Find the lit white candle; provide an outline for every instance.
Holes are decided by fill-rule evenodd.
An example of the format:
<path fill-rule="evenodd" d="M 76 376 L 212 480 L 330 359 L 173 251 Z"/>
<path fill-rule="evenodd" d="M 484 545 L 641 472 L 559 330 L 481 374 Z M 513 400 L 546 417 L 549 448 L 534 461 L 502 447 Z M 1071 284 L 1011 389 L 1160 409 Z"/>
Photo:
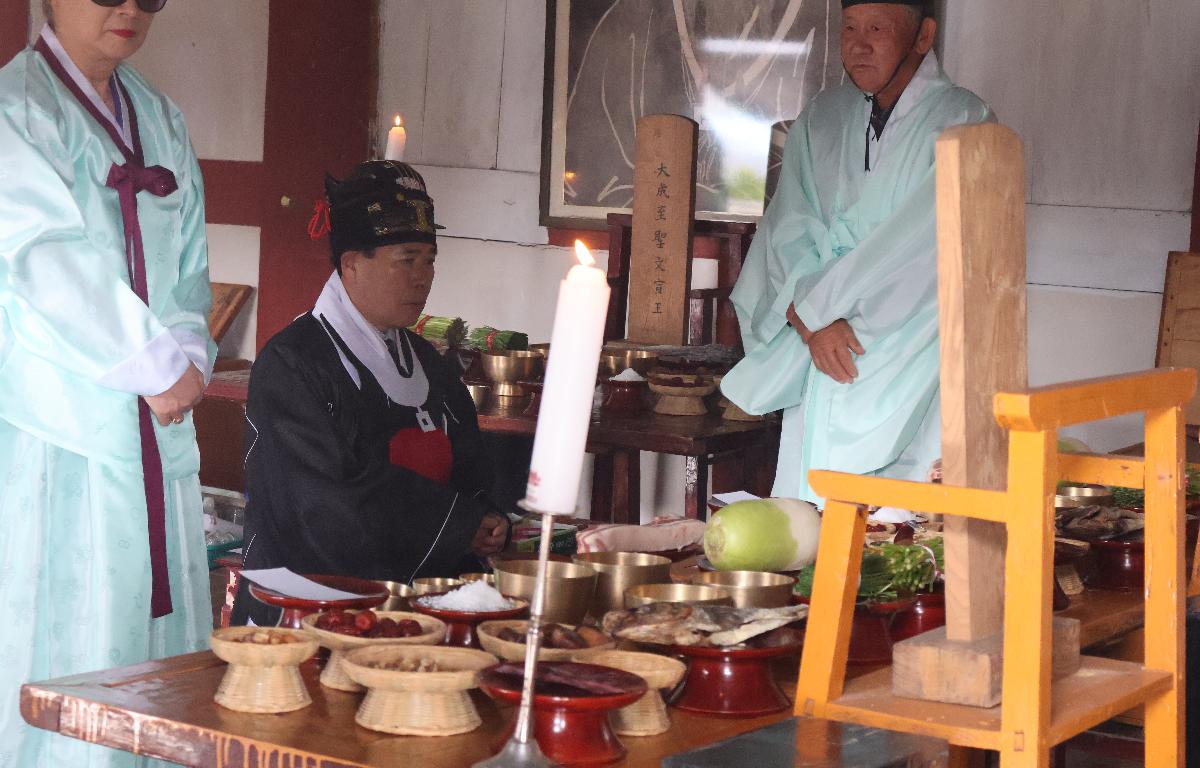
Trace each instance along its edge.
<path fill-rule="evenodd" d="M 394 118 L 394 125 L 389 129 L 386 149 L 384 157 L 387 160 L 402 162 L 404 158 L 404 153 L 406 142 L 406 133 L 401 116 L 398 113 Z"/>
<path fill-rule="evenodd" d="M 610 291 L 605 273 L 594 266 L 595 262 L 584 245 L 576 240 L 576 250 L 580 263 L 572 268 L 560 285 L 551 340 L 553 354 L 549 357 L 539 413 L 525 502 L 535 510 L 551 514 L 569 514 L 575 510 L 606 318 Z"/>

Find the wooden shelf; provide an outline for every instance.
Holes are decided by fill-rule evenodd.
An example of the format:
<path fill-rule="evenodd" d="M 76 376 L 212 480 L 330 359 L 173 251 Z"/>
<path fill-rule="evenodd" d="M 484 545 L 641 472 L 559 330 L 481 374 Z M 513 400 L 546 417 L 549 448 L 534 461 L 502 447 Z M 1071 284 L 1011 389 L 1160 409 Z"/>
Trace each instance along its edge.
<path fill-rule="evenodd" d="M 941 738 L 961 746 L 995 750 L 1000 748 L 1001 707 L 986 709 L 903 698 L 892 695 L 891 671 L 888 667 L 848 682 L 843 695 L 815 714 L 829 719 Z M 1170 689 L 1171 677 L 1169 672 L 1145 669 L 1139 664 L 1083 655 L 1081 668 L 1075 674 L 1054 683 L 1048 739 L 1056 744 Z"/>

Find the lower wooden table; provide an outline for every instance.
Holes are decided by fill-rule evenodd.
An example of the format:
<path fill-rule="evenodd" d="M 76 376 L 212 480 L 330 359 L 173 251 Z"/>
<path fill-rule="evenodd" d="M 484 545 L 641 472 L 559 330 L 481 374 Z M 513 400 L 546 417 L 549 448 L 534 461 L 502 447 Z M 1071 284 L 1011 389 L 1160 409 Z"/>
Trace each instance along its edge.
<path fill-rule="evenodd" d="M 499 705 L 478 691 L 471 692 L 484 723 L 469 734 L 437 738 L 391 736 L 364 729 L 353 722 L 362 695 L 331 690 L 318 684 L 319 666 L 311 661 L 301 667 L 313 704 L 296 712 L 274 715 L 245 714 L 223 709 L 212 700 L 227 665 L 207 651 L 137 665 L 23 686 L 21 694 L 21 714 L 34 726 L 86 741 L 201 768 L 264 768 L 268 766 L 317 766 L 321 768 L 396 768 L 419 765 L 423 768 L 463 768 L 491 755 L 502 739 L 513 708 Z M 701 716 L 671 709 L 672 729 L 656 737 L 622 737 L 629 754 L 618 766 L 659 766 L 662 759 L 791 717 L 790 711 L 752 719 L 727 719 Z M 797 659 L 789 659 L 777 670 L 789 695 L 794 690 Z"/>
<path fill-rule="evenodd" d="M 394 768 L 417 765 L 427 768 L 462 768 L 488 756 L 499 743 L 513 710 L 473 691 L 484 724 L 469 734 L 437 738 L 397 737 L 366 730 L 353 723 L 361 695 L 325 689 L 317 680 L 320 669 L 314 661 L 301 667 L 314 704 L 300 711 L 278 715 L 251 715 L 225 710 L 212 700 L 227 665 L 207 651 L 137 665 L 22 686 L 21 713 L 34 726 L 94 743 L 203 768 L 263 768 L 267 766 L 318 766 L 322 768 Z M 630 754 L 619 766 L 659 766 L 663 758 L 710 744 L 788 718 L 790 712 L 749 719 L 714 718 L 671 709 L 672 729 L 656 737 L 623 737 Z M 1074 598 L 1072 608 L 1060 614 L 1080 619 L 1082 643 L 1088 647 L 1114 639 L 1141 625 L 1141 594 L 1089 590 Z M 794 694 L 799 656 L 778 660 L 774 670 L 789 698 Z M 850 675 L 867 673 L 869 669 L 856 669 Z"/>
<path fill-rule="evenodd" d="M 595 455 L 592 490 L 593 519 L 634 524 L 640 523 L 640 452 L 644 451 L 684 456 L 689 459 L 685 488 L 685 513 L 687 517 L 702 519 L 706 518 L 710 467 L 718 463 L 729 463 L 741 471 L 727 481 L 732 491 L 742 488 L 768 496 L 773 479 L 780 426 L 777 420 L 746 422 L 724 420 L 717 414 L 690 417 L 668 416 L 647 411 L 633 415 L 618 415 L 598 408 L 593 414 L 589 427 L 587 450 Z M 525 398 L 509 399 L 492 397 L 479 414 L 479 424 L 482 431 L 533 437 L 538 418 L 523 414 Z"/>

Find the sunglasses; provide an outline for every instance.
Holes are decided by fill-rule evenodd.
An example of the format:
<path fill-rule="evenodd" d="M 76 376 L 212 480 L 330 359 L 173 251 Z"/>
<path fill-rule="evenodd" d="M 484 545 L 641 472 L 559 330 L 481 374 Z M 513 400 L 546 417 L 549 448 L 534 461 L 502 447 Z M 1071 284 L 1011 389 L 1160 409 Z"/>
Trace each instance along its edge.
<path fill-rule="evenodd" d="M 155 13 L 162 10 L 168 0 L 137 0 L 137 5 L 142 12 L 151 13 Z M 94 4 L 109 8 L 117 7 L 122 5 L 128 0 L 93 0 Z"/>

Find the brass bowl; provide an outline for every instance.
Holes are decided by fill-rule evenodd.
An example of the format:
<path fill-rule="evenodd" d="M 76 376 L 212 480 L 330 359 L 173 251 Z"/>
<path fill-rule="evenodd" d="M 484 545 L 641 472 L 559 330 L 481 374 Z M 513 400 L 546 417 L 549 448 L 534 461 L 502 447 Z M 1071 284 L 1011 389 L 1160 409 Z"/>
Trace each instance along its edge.
<path fill-rule="evenodd" d="M 718 605 L 733 606 L 733 597 L 728 590 L 716 586 L 670 583 L 636 585 L 627 590 L 624 596 L 624 607 L 635 608 L 639 606 L 658 602 L 679 603 L 692 603 L 706 605 Z"/>
<path fill-rule="evenodd" d="M 526 379 L 540 379 L 544 370 L 545 358 L 537 352 L 526 350 L 504 350 L 493 352 L 482 352 L 480 357 L 485 376 L 496 385 L 494 391 L 497 397 L 519 397 L 525 394 L 524 390 L 517 382 Z"/>
<path fill-rule="evenodd" d="M 597 573 L 597 582 L 594 596 L 589 611 L 593 617 L 599 618 L 609 611 L 623 609 L 625 591 L 634 586 L 669 582 L 671 561 L 664 556 L 632 552 L 590 552 L 576 554 L 573 561 L 591 566 Z"/>
<path fill-rule="evenodd" d="M 545 621 L 576 625 L 582 622 L 592 601 L 597 579 L 597 571 L 585 564 L 548 561 L 545 602 L 543 617 Z M 525 598 L 532 603 L 532 599 L 538 564 L 537 560 L 508 560 L 495 564 L 496 587 L 504 596 Z"/>
<path fill-rule="evenodd" d="M 376 610 L 383 611 L 406 611 L 410 608 L 408 598 L 416 593 L 411 586 L 402 582 L 386 581 L 381 583 L 385 585 L 390 593 L 390 597 Z"/>
<path fill-rule="evenodd" d="M 541 355 L 544 359 L 548 361 L 550 350 L 550 343 L 538 343 L 534 344 L 530 344 L 528 348 L 531 351 L 536 352 Z"/>
<path fill-rule="evenodd" d="M 491 386 L 484 383 L 467 383 L 466 385 L 477 411 L 481 411 L 486 407 L 491 390 Z"/>
<path fill-rule="evenodd" d="M 437 577 L 423 577 L 414 580 L 412 584 L 415 596 L 437 593 L 447 592 L 462 586 L 464 584 L 463 580 L 459 578 Z"/>
<path fill-rule="evenodd" d="M 1095 484 L 1067 484 L 1060 487 L 1055 497 L 1055 507 L 1060 508 L 1070 508 L 1093 505 L 1106 506 L 1112 506 L 1115 502 L 1111 489 L 1106 486 Z"/>
<path fill-rule="evenodd" d="M 605 379 L 618 375 L 630 367 L 643 377 L 647 376 L 657 362 L 658 354 L 652 351 L 633 349 L 614 350 L 610 349 L 604 349 L 601 355 L 601 371 Z"/>
<path fill-rule="evenodd" d="M 740 608 L 764 608 L 783 607 L 791 604 L 791 597 L 796 581 L 795 577 L 777 573 L 753 571 L 714 571 L 696 573 L 691 580 L 691 584 L 715 586 L 727 590 L 732 596 L 734 606 Z"/>
<path fill-rule="evenodd" d="M 493 573 L 473 572 L 460 574 L 460 578 L 464 584 L 468 584 L 477 581 L 481 580 L 490 585 L 495 585 L 495 576 Z"/>

